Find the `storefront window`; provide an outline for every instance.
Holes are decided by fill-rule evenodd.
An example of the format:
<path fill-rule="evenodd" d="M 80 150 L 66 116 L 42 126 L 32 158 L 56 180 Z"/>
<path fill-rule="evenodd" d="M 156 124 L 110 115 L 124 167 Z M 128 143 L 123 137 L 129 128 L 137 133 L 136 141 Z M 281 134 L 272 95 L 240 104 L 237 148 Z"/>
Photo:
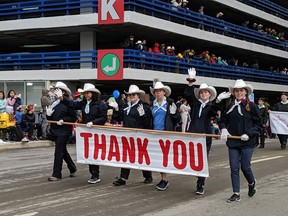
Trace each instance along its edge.
<path fill-rule="evenodd" d="M 42 89 L 45 87 L 45 83 L 43 82 L 26 82 L 26 97 L 27 105 L 30 104 L 37 104 L 37 106 L 41 106 Z"/>

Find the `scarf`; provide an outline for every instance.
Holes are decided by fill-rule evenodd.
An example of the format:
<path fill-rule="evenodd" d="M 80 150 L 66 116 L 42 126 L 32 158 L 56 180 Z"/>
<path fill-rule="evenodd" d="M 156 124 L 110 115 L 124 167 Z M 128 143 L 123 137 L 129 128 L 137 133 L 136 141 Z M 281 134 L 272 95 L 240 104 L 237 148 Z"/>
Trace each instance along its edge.
<path fill-rule="evenodd" d="M 227 114 L 228 114 L 233 111 L 233 110 L 236 106 L 238 108 L 238 112 L 242 117 L 243 115 L 241 110 L 241 106 L 240 105 L 242 101 L 240 99 L 239 103 L 235 98 L 234 105 L 228 110 Z"/>
<path fill-rule="evenodd" d="M 200 104 L 201 103 L 198 115 L 200 119 L 200 117 L 204 108 L 207 104 L 209 101 L 210 100 L 208 100 L 204 102 L 203 101 L 199 99 Z"/>
<path fill-rule="evenodd" d="M 133 107 L 138 104 L 138 103 L 140 99 L 139 99 L 134 103 L 132 105 L 130 100 L 127 104 L 129 106 L 125 108 L 124 109 L 125 112 L 127 109 L 126 115 L 128 115 L 132 107 Z"/>
<path fill-rule="evenodd" d="M 84 111 L 86 114 L 89 114 L 90 110 L 90 106 L 91 100 L 87 100 L 87 101 Z"/>
<path fill-rule="evenodd" d="M 51 108 L 54 109 L 60 102 L 60 100 L 58 99 L 51 104 Z"/>
<path fill-rule="evenodd" d="M 155 113 L 160 109 L 165 110 L 163 111 L 167 112 L 167 108 L 165 108 L 166 103 L 167 105 L 167 100 L 165 96 L 164 98 L 161 105 L 159 104 L 157 100 L 154 100 L 153 105 L 154 106 L 158 108 L 153 112 Z"/>
<path fill-rule="evenodd" d="M 288 104 L 288 100 L 284 101 L 286 102 L 281 101 L 282 104 L 284 105 Z"/>

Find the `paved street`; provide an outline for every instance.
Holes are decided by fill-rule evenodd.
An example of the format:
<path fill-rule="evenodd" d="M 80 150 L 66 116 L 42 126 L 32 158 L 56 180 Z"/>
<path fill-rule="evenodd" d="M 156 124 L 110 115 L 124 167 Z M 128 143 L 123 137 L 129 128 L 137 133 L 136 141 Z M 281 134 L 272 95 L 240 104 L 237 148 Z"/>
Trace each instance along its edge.
<path fill-rule="evenodd" d="M 142 183 L 143 179 L 140 171 L 132 170 L 127 186 L 115 187 L 111 184 L 115 177 L 119 175 L 119 168 L 101 167 L 101 183 L 96 185 L 90 185 L 86 182 L 90 177 L 87 165 L 78 164 L 77 178 L 70 178 L 67 168 L 63 165 L 63 179 L 58 182 L 48 182 L 47 178 L 51 175 L 54 147 L 22 149 L 0 151 L 0 216 L 16 215 L 20 216 L 47 215 L 60 215 L 64 216 L 79 215 L 84 216 L 95 215 L 99 216 L 104 215 L 203 215 L 240 215 L 267 216 L 272 215 L 281 216 L 288 215 L 288 171 L 287 167 L 288 157 L 288 150 L 281 150 L 277 140 L 268 140 L 266 149 L 256 149 L 253 160 L 253 169 L 258 182 L 257 187 L 258 191 L 254 198 L 247 198 L 247 184 L 242 175 L 241 194 L 241 202 L 229 204 L 225 200 L 232 194 L 231 187 L 226 146 L 218 140 L 214 142 L 209 160 L 210 176 L 205 187 L 206 191 L 205 195 L 200 197 L 193 194 L 196 184 L 196 178 L 191 176 L 175 175 L 169 175 L 170 186 L 167 191 L 160 192 L 155 189 L 155 184 L 159 181 L 160 175 L 154 172 L 154 184 L 146 185 Z M 75 160 L 75 146 L 69 146 L 69 150 Z"/>

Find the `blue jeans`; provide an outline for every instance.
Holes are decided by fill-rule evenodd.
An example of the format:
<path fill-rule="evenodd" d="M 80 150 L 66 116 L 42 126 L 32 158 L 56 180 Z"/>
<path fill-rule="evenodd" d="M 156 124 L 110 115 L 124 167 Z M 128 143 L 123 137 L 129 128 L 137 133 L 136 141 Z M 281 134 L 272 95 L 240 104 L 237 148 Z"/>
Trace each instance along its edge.
<path fill-rule="evenodd" d="M 243 149 L 239 148 L 230 148 L 228 149 L 229 155 L 230 168 L 231 174 L 231 178 L 233 190 L 234 193 L 239 193 L 240 191 L 240 179 L 239 172 L 240 166 L 241 164 L 241 169 L 246 179 L 249 184 L 252 184 L 255 180 L 251 167 L 251 161 L 254 150 L 254 148 L 247 148 Z"/>

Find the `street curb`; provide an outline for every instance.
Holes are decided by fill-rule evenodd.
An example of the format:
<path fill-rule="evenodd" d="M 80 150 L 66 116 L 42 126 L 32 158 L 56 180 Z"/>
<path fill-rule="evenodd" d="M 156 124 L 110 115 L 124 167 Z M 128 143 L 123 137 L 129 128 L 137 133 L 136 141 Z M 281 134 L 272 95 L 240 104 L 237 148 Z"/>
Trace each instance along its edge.
<path fill-rule="evenodd" d="M 8 150 L 13 149 L 33 148 L 48 147 L 53 146 L 54 142 L 47 140 L 40 140 L 42 141 L 38 141 L 22 142 L 10 142 L 0 143 L 0 151 Z"/>

